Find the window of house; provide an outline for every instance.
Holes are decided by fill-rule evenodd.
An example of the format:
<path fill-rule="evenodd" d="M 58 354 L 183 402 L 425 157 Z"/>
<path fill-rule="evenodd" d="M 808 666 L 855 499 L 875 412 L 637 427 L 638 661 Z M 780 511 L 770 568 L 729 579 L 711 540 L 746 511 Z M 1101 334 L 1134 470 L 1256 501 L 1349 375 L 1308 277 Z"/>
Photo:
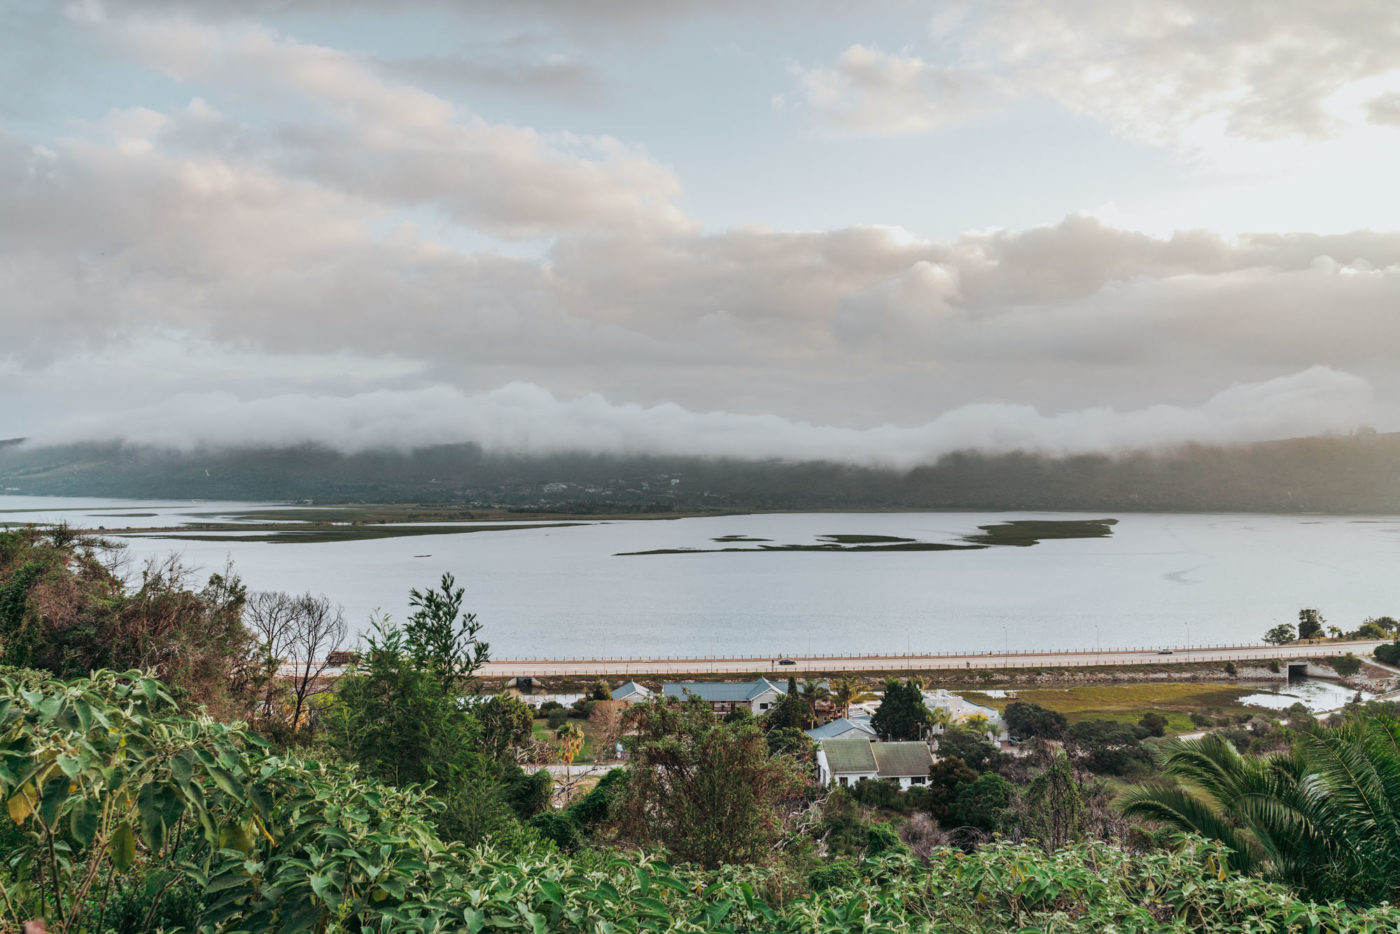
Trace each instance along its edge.
<path fill-rule="evenodd" d="M 760 703 L 759 706 L 761 710 L 765 710 L 769 709 L 770 705 L 769 703 Z"/>
<path fill-rule="evenodd" d="M 917 785 L 921 785 L 925 783 L 925 777 L 921 776 L 916 776 L 911 779 L 911 783 Z"/>
<path fill-rule="evenodd" d="M 839 778 L 839 784 L 842 786 L 848 786 L 848 781 L 847 777 L 843 776 Z"/>

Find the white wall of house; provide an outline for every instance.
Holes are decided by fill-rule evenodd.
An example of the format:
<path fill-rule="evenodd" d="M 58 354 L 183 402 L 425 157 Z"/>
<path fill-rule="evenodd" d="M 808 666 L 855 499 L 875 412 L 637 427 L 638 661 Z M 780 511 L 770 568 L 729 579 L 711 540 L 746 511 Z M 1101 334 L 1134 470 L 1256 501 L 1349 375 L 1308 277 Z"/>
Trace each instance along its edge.
<path fill-rule="evenodd" d="M 784 697 L 784 692 L 769 689 L 754 697 L 750 702 L 751 712 L 756 716 L 766 713 Z"/>

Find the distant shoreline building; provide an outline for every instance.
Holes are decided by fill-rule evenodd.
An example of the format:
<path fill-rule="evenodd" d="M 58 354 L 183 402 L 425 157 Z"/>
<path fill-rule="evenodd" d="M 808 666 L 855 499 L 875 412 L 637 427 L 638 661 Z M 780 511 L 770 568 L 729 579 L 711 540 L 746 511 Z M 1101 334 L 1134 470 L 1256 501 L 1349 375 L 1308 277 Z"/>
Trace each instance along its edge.
<path fill-rule="evenodd" d="M 709 703 L 714 713 L 718 715 L 726 714 L 741 706 L 747 708 L 755 716 L 765 713 L 786 694 L 787 690 L 761 677 L 753 682 L 663 682 L 662 692 L 665 697 L 684 701 L 690 698 L 698 698 Z"/>

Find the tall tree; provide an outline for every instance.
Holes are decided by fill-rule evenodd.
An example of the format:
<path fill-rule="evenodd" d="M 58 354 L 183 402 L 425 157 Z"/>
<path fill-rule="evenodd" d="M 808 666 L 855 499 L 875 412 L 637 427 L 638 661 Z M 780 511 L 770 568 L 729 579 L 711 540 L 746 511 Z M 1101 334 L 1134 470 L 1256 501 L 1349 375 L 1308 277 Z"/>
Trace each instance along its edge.
<path fill-rule="evenodd" d="M 754 722 L 719 723 L 705 703 L 693 701 L 669 706 L 656 702 L 631 707 L 627 717 L 635 732 L 623 740 L 633 752 L 628 784 L 613 807 L 623 836 L 633 842 L 666 846 L 677 859 L 712 867 L 727 863 L 766 862 L 773 860 L 784 829 L 785 817 L 805 783 L 799 766 L 788 755 L 771 756 L 763 735 Z"/>
<path fill-rule="evenodd" d="M 800 694 L 795 678 L 789 678 L 786 694 L 761 718 L 765 729 L 794 728 L 800 730 L 811 728 L 815 723 L 815 714 Z"/>
<path fill-rule="evenodd" d="M 839 678 L 832 682 L 832 698 L 835 704 L 841 709 L 843 717 L 849 717 L 851 704 L 860 693 L 858 683 L 852 678 L 847 676 Z"/>
<path fill-rule="evenodd" d="M 574 723 L 565 723 L 559 727 L 555 734 L 560 747 L 561 756 L 564 760 L 566 768 L 566 783 L 571 781 L 571 764 L 582 749 L 584 742 L 584 732 Z"/>
<path fill-rule="evenodd" d="M 1025 789 L 1023 825 L 1028 835 L 1039 841 L 1048 854 L 1083 837 L 1085 805 L 1072 767 L 1066 755 L 1061 752 L 1055 756 L 1047 767 L 1032 779 Z"/>
<path fill-rule="evenodd" d="M 1316 638 L 1322 635 L 1326 620 L 1317 608 L 1305 608 L 1299 610 L 1298 619 L 1298 639 L 1303 640 Z"/>
<path fill-rule="evenodd" d="M 800 695 L 811 711 L 813 722 L 819 719 L 819 706 L 826 702 L 831 696 L 831 692 L 827 685 L 820 681 L 812 680 L 805 680 L 800 687 Z"/>
<path fill-rule="evenodd" d="M 479 639 L 482 624 L 477 621 L 475 614 L 462 611 L 464 589 L 456 586 L 453 575 L 444 572 L 439 589 L 410 590 L 410 605 L 413 609 L 405 627 L 407 649 L 417 665 L 431 670 L 446 689 L 455 690 L 489 659 L 489 644 Z"/>
<path fill-rule="evenodd" d="M 1062 738 L 1068 726 L 1068 722 L 1064 715 L 1036 704 L 1020 701 L 1016 701 L 1007 706 L 1003 714 L 1003 721 L 1009 734 L 1017 740 L 1034 738 L 1054 740 Z"/>
<path fill-rule="evenodd" d="M 881 737 L 888 740 L 917 740 L 925 737 L 932 722 L 932 715 L 923 701 L 921 690 L 915 682 L 891 678 L 886 683 L 881 704 L 872 718 L 872 726 Z"/>
<path fill-rule="evenodd" d="M 472 711 L 479 726 L 482 749 L 500 761 L 514 761 L 513 752 L 529 744 L 533 734 L 533 716 L 529 707 L 517 698 L 502 694 L 489 696 L 476 704 Z"/>
<path fill-rule="evenodd" d="M 485 752 L 480 725 L 460 696 L 466 686 L 454 670 L 435 663 L 415 646 L 409 632 L 384 621 L 374 621 L 359 660 L 335 682 L 336 691 L 323 719 L 327 744 L 370 776 L 395 785 L 433 783 L 433 794 L 446 805 L 437 820 L 443 836 L 473 844 L 490 834 L 507 837 L 520 829 L 504 796 L 504 765 Z"/>

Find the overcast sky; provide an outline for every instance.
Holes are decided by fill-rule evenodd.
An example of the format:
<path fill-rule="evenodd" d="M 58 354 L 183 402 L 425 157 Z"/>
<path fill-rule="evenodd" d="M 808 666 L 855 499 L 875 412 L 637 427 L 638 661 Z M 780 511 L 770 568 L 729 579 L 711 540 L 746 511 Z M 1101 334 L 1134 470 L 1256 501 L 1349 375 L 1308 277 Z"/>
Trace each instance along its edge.
<path fill-rule="evenodd" d="M 997 0 L 977 3 L 592 0 L 584 3 L 337 0 L 8 0 L 0 4 L 0 434 L 54 441 L 119 437 L 166 444 L 316 440 L 348 447 L 475 440 L 497 447 L 843 458 L 912 463 L 960 446 L 1071 451 L 1189 440 L 1221 441 L 1400 426 L 1400 9 L 1394 0 Z"/>

